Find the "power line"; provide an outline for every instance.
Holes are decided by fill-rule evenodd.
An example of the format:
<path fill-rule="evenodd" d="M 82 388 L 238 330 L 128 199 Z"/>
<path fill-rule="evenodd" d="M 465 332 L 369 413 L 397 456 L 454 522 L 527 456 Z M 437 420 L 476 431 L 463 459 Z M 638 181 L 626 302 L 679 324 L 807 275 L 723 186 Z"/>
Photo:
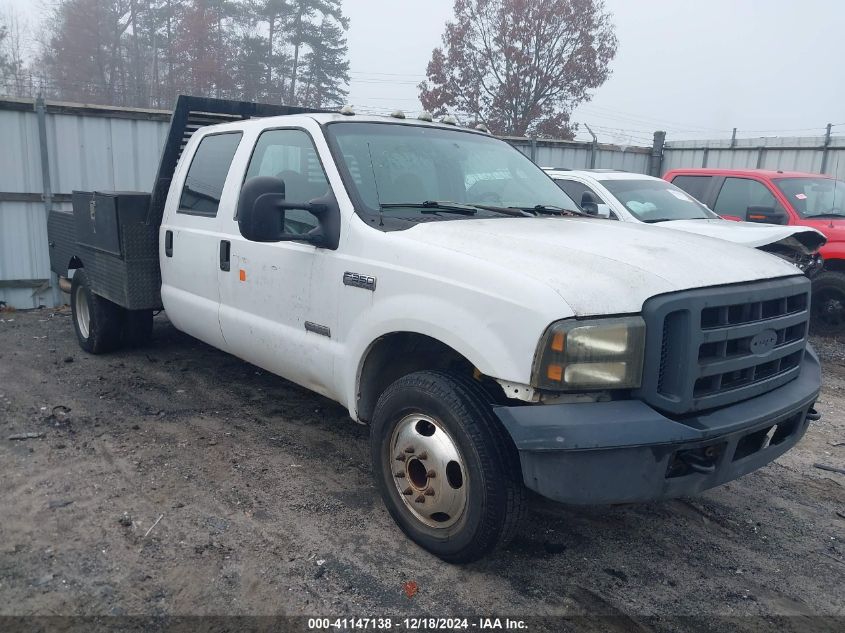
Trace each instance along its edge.
<path fill-rule="evenodd" d="M 598 114 L 607 118 L 625 118 L 629 119 L 633 122 L 645 123 L 651 125 L 658 125 L 666 127 L 696 129 L 702 131 L 720 132 L 729 130 L 720 129 L 675 122 L 641 115 L 636 115 L 605 107 L 596 105 L 588 102 L 579 108 L 589 110 L 595 110 Z M 609 114 L 602 114 L 603 111 Z"/>

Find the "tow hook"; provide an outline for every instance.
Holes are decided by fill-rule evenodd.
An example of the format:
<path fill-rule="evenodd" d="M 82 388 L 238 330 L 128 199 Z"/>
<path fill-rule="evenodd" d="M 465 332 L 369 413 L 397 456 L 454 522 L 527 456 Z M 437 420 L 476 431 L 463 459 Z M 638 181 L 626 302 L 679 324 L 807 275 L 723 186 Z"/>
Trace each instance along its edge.
<path fill-rule="evenodd" d="M 708 446 L 690 449 L 686 449 L 676 452 L 671 461 L 667 476 L 670 478 L 683 476 L 692 472 L 706 475 L 715 472 L 717 463 L 724 448 L 724 444 L 717 444 Z"/>
<path fill-rule="evenodd" d="M 821 419 L 821 413 L 817 412 L 814 407 L 810 407 L 807 412 L 805 419 L 810 422 L 814 422 Z"/>
<path fill-rule="evenodd" d="M 703 474 L 708 474 L 715 471 L 715 451 L 711 451 L 711 455 L 707 455 L 707 449 L 702 450 L 684 451 L 680 451 L 677 456 L 681 461 L 689 467 L 692 471 Z"/>

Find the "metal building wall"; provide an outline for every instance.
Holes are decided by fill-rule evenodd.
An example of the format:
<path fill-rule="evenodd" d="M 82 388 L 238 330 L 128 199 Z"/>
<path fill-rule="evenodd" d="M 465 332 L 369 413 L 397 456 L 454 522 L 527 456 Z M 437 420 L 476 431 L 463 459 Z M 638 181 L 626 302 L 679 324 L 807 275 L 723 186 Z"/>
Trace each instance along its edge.
<path fill-rule="evenodd" d="M 845 137 L 831 137 L 828 142 L 825 137 L 769 137 L 753 139 L 738 139 L 732 144 L 730 140 L 718 141 L 689 141 L 670 142 L 664 147 L 662 173 L 677 168 L 702 168 L 745 169 L 754 168 L 824 173 L 845 179 Z"/>
<path fill-rule="evenodd" d="M 600 144 L 594 145 L 588 142 L 547 140 L 535 140 L 523 138 L 505 138 L 509 143 L 542 167 L 553 167 L 567 169 L 588 169 L 592 167 L 599 169 L 615 169 L 638 173 L 648 173 L 650 148 L 640 147 L 628 147 Z M 591 159 L 594 152 L 595 160 Z"/>
<path fill-rule="evenodd" d="M 168 112 L 82 106 L 47 102 L 45 109 L 45 134 L 53 208 L 69 208 L 71 191 L 76 190 L 151 190 L 169 120 Z M 62 300 L 61 294 L 50 282 L 49 261 L 39 127 L 34 101 L 25 100 L 0 100 L 0 301 L 17 308 L 58 305 Z"/>

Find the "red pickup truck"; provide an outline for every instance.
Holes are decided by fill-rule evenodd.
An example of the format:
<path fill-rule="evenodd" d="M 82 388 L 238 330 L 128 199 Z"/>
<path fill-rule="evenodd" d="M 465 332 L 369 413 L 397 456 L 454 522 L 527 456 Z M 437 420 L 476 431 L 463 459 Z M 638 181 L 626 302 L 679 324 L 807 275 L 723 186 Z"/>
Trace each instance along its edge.
<path fill-rule="evenodd" d="M 710 169 L 676 169 L 665 173 L 664 179 L 686 191 L 724 218 L 774 224 L 807 226 L 816 229 L 825 235 L 828 241 L 820 250 L 824 263 L 822 270 L 813 278 L 813 313 L 814 329 L 820 333 L 842 332 L 845 325 L 845 182 L 830 176 L 809 173 L 751 169 L 745 170 Z"/>

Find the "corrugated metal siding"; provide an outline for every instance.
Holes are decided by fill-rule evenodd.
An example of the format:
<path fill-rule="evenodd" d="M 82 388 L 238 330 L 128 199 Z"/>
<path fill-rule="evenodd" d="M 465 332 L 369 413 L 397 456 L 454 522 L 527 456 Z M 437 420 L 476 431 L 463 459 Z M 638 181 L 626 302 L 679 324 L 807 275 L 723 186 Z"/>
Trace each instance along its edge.
<path fill-rule="evenodd" d="M 80 116 L 48 115 L 47 129 L 52 187 L 54 192 L 69 193 L 73 190 L 98 190 L 151 191 L 168 127 L 166 122 Z"/>
<path fill-rule="evenodd" d="M 52 193 L 69 194 L 74 190 L 132 190 L 147 191 L 151 189 L 169 124 L 164 120 L 152 120 L 142 112 L 134 120 L 132 112 L 121 112 L 119 118 L 76 112 L 60 113 L 47 108 L 46 127 Z M 46 223 L 46 211 L 43 202 L 13 202 L 0 200 L 0 300 L 20 309 L 43 305 L 51 306 L 61 301 L 61 293 L 48 287 L 3 287 L 3 281 L 50 279 Z M 0 102 L 0 192 L 23 194 L 43 194 L 37 115 L 33 110 L 23 111 L 19 103 L 6 110 Z M 69 208 L 69 203 L 54 202 L 53 208 Z"/>
<path fill-rule="evenodd" d="M 46 217 L 43 204 L 12 202 L 0 202 L 0 280 L 33 280 L 50 278 L 49 260 L 46 233 Z M 52 305 L 52 293 L 48 287 L 6 288 L 0 287 L 0 300 L 18 308 L 29 308 L 41 305 Z"/>
<path fill-rule="evenodd" d="M 739 139 L 733 148 L 728 140 L 710 141 L 685 141 L 668 143 L 664 149 L 663 172 L 678 168 L 698 168 L 702 167 L 732 169 L 760 168 L 821 173 L 824 153 L 824 137 L 769 137 L 753 139 Z M 833 137 L 827 149 L 826 173 L 845 180 L 845 137 Z"/>
<path fill-rule="evenodd" d="M 565 169 L 590 169 L 592 147 L 590 143 L 581 142 L 538 140 L 534 145 L 534 162 L 543 167 L 553 167 Z M 595 164 L 596 169 L 615 169 L 638 173 L 648 173 L 650 148 L 614 146 L 599 144 L 596 151 Z M 532 143 L 530 139 L 519 139 L 507 138 L 508 142 L 527 156 L 532 157 Z"/>

